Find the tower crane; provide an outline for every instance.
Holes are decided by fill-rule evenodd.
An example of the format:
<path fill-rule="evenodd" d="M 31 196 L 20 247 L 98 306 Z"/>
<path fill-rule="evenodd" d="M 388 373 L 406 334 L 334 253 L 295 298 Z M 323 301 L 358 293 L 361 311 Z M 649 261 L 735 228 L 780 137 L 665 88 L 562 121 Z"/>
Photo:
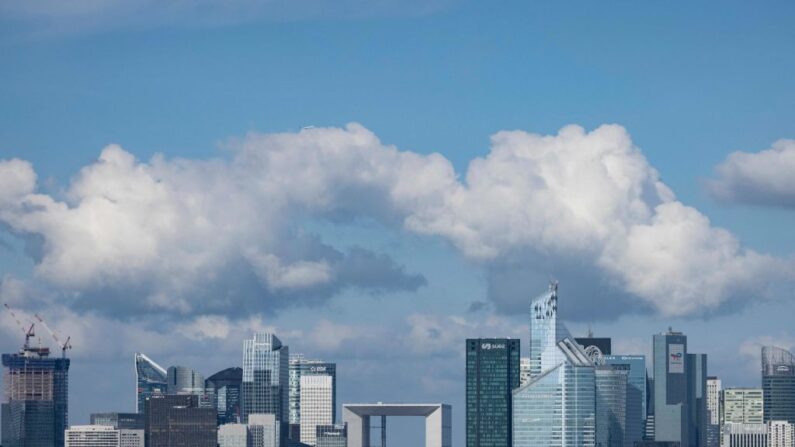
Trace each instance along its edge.
<path fill-rule="evenodd" d="M 36 323 L 31 323 L 29 327 L 23 324 L 10 306 L 6 303 L 4 303 L 4 306 L 9 312 L 15 320 L 17 324 L 23 332 L 25 336 L 25 342 L 23 346 L 24 350 L 28 350 L 30 347 L 30 339 L 35 336 L 34 328 Z"/>
<path fill-rule="evenodd" d="M 67 350 L 73 348 L 70 342 L 71 338 L 70 336 L 67 336 L 66 340 L 62 342 L 60 338 L 47 324 L 43 318 L 38 314 L 34 314 L 35 317 L 41 324 L 51 335 L 55 341 L 61 349 L 62 353 L 62 357 L 66 358 L 65 357 Z"/>

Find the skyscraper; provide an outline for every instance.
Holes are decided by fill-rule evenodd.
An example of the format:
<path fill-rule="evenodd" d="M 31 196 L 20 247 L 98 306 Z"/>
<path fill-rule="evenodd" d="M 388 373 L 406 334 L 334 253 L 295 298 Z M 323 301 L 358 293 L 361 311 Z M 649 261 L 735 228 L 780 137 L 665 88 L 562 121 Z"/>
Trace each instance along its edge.
<path fill-rule="evenodd" d="M 68 421 L 68 372 L 71 361 L 67 358 L 50 358 L 48 348 L 32 348 L 27 343 L 19 353 L 2 355 L 2 363 L 5 369 L 3 382 L 5 398 L 0 408 L 2 423 L 2 445 L 18 447 L 64 447 L 64 436 Z"/>
<path fill-rule="evenodd" d="M 627 445 L 634 445 L 635 442 L 642 440 L 645 432 L 645 428 L 647 412 L 647 388 L 646 357 L 643 355 L 604 355 L 603 360 L 606 365 L 625 365 L 628 369 L 627 412 L 627 419 L 625 435 Z"/>
<path fill-rule="evenodd" d="M 466 339 L 466 447 L 503 447 L 511 445 L 512 417 L 511 392 L 520 385 L 519 372 L 520 341 L 514 339 L 491 338 L 487 339 Z"/>
<path fill-rule="evenodd" d="M 111 426 L 105 425 L 95 425 L 71 426 L 65 433 L 65 447 L 144 447 L 145 443 L 144 433 L 144 429 L 117 429 Z"/>
<path fill-rule="evenodd" d="M 726 447 L 768 447 L 768 426 L 765 424 L 730 423 L 723 426 L 721 435 L 722 439 L 721 446 Z"/>
<path fill-rule="evenodd" d="M 795 430 L 792 423 L 784 421 L 770 421 L 767 423 L 768 427 L 768 447 L 795 447 Z"/>
<path fill-rule="evenodd" d="M 706 409 L 707 393 L 706 385 L 707 369 L 707 359 L 705 354 L 687 354 L 687 337 L 680 332 L 670 330 L 653 336 L 654 393 L 654 435 L 656 441 L 680 442 L 682 446 L 695 447 L 704 446 L 706 442 L 707 413 Z"/>
<path fill-rule="evenodd" d="M 199 408 L 199 396 L 193 395 L 153 395 L 146 400 L 145 419 L 146 447 L 216 447 L 217 439 L 216 411 L 212 408 Z"/>
<path fill-rule="evenodd" d="M 217 409 L 218 421 L 219 425 L 237 422 L 240 420 L 240 401 L 242 377 L 242 368 L 235 367 L 225 369 L 214 374 L 205 380 L 205 392 L 213 406 Z"/>
<path fill-rule="evenodd" d="M 795 424 L 795 358 L 789 351 L 773 346 L 762 347 L 761 363 L 762 369 L 762 385 L 764 400 L 764 421 L 779 420 L 784 420 Z"/>
<path fill-rule="evenodd" d="M 166 370 L 142 353 L 135 353 L 136 383 L 136 412 L 143 413 L 145 409 L 145 400 L 152 395 L 167 394 L 167 374 Z"/>
<path fill-rule="evenodd" d="M 218 447 L 249 447 L 248 430 L 248 426 L 244 424 L 232 423 L 220 425 L 218 429 Z"/>
<path fill-rule="evenodd" d="M 722 424 L 735 423 L 759 424 L 764 422 L 764 410 L 763 393 L 762 389 L 756 388 L 728 388 L 722 391 L 723 413 Z"/>
<path fill-rule="evenodd" d="M 626 431 L 628 415 L 627 406 L 629 385 L 628 381 L 629 367 L 625 365 L 600 365 L 595 367 L 596 409 L 596 447 L 622 447 L 626 445 L 632 445 L 634 441 L 628 442 Z"/>
<path fill-rule="evenodd" d="M 707 408 L 708 414 L 707 437 L 707 442 L 706 447 L 718 447 L 720 442 L 720 430 L 721 396 L 722 384 L 720 379 L 713 376 L 707 377 Z"/>
<path fill-rule="evenodd" d="M 337 421 L 336 414 L 337 399 L 336 390 L 336 364 L 334 363 L 307 359 L 301 354 L 290 354 L 289 379 L 289 407 L 290 439 L 307 443 L 301 436 L 301 414 L 302 410 L 301 395 L 301 381 L 302 377 L 313 376 L 326 376 L 330 377 L 331 389 L 331 401 L 329 405 L 329 411 L 331 411 L 331 421 L 323 424 L 325 425 L 332 424 Z M 323 408 L 323 412 L 328 411 Z"/>
<path fill-rule="evenodd" d="M 274 334 L 262 332 L 256 332 L 252 339 L 244 340 L 241 405 L 243 422 L 246 423 L 250 414 L 273 414 L 279 426 L 279 437 L 281 444 L 286 446 L 288 422 L 288 383 L 289 351 Z"/>
<path fill-rule="evenodd" d="M 316 447 L 347 447 L 347 426 L 340 424 L 334 424 L 336 425 L 319 426 L 317 427 L 316 436 Z"/>
<path fill-rule="evenodd" d="M 167 394 L 191 394 L 199 396 L 203 396 L 205 391 L 205 385 L 203 376 L 196 371 L 190 368 L 182 366 L 170 366 L 167 371 Z"/>
<path fill-rule="evenodd" d="M 316 444 L 316 427 L 331 425 L 333 422 L 333 383 L 331 375 L 303 375 L 300 381 L 301 385 L 300 396 L 301 419 L 300 420 L 300 442 L 313 446 Z"/>
<path fill-rule="evenodd" d="M 580 345 L 571 336 L 563 323 L 557 321 L 557 283 L 552 283 L 548 292 L 531 302 L 530 331 L 531 336 L 529 353 L 531 377 L 529 382 L 513 392 L 513 425 L 512 429 L 513 447 L 545 446 L 586 447 L 595 445 L 596 391 L 594 364 Z"/>

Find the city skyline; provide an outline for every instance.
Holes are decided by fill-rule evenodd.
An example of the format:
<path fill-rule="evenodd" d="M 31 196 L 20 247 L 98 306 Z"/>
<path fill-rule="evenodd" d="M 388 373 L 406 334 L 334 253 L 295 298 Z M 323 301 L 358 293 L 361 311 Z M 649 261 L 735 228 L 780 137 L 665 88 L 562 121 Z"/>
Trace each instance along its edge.
<path fill-rule="evenodd" d="M 173 379 L 198 383 L 218 373 L 211 402 L 235 402 L 242 341 L 261 331 L 277 335 L 292 353 L 334 364 L 335 412 L 346 402 L 442 402 L 451 405 L 455 444 L 465 440 L 464 339 L 518 338 L 524 359 L 532 348 L 527 321 L 530 303 L 554 280 L 561 284 L 560 316 L 573 338 L 611 338 L 585 353 L 642 356 L 651 371 L 654 355 L 652 336 L 671 328 L 688 336 L 687 352 L 708 354 L 707 374 L 719 377 L 722 389 L 753 388 L 795 393 L 795 380 L 782 373 L 760 378 L 761 347 L 770 345 L 795 353 L 795 175 L 795 76 L 795 5 L 792 1 L 695 3 L 426 0 L 246 0 L 173 2 L 171 6 L 152 0 L 0 1 L 0 301 L 12 307 L 23 324 L 37 323 L 34 340 L 69 358 L 69 423 L 87 425 L 92 413 L 139 411 L 135 385 L 155 393 L 167 390 L 170 366 Z M 0 353 L 17 353 L 23 335 L 12 315 L 0 308 Z M 421 444 L 420 421 L 404 417 L 392 427 L 405 445 Z M 292 375 L 292 395 L 286 397 L 291 429 L 300 431 L 295 404 L 301 380 Z M 620 387 L 624 373 L 600 371 L 601 390 Z M 541 371 L 530 359 L 519 364 L 522 383 Z M 627 381 L 640 382 L 636 358 Z M 237 417 L 234 403 L 222 419 Z M 602 399 L 615 404 L 620 392 Z"/>

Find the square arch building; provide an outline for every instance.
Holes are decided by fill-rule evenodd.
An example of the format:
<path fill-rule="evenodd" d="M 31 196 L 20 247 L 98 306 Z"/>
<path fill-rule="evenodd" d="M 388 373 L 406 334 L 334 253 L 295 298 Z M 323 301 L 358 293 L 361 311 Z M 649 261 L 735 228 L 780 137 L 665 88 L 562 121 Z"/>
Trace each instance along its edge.
<path fill-rule="evenodd" d="M 452 447 L 452 414 L 451 406 L 447 404 L 415 404 L 401 403 L 391 404 L 378 403 L 374 404 L 343 404 L 343 422 L 347 424 L 348 442 L 348 447 L 371 447 L 370 418 L 374 416 L 381 418 L 381 438 L 383 444 L 386 434 L 386 426 L 385 421 L 387 416 L 420 416 L 425 418 L 426 447 Z"/>

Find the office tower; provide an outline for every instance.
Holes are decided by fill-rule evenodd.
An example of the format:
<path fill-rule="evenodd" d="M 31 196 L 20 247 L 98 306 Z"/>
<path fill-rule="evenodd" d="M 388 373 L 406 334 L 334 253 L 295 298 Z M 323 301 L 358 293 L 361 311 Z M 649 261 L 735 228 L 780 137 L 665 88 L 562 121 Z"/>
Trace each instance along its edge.
<path fill-rule="evenodd" d="M 205 392 L 209 399 L 212 406 L 217 409 L 218 423 L 219 425 L 237 422 L 240 420 L 240 402 L 242 375 L 242 368 L 235 367 L 225 369 L 214 374 L 205 380 Z"/>
<path fill-rule="evenodd" d="M 628 391 L 630 386 L 628 381 L 629 369 L 628 365 L 600 365 L 595 367 L 596 411 L 596 445 L 600 447 L 621 447 L 632 444 L 635 440 L 627 443 L 626 432 L 628 413 L 627 405 L 628 399 Z"/>
<path fill-rule="evenodd" d="M 646 419 L 644 435 L 644 441 L 654 441 L 654 409 L 655 405 L 654 392 L 654 381 L 653 377 L 648 377 L 646 391 L 647 391 L 646 412 Z"/>
<path fill-rule="evenodd" d="M 720 442 L 720 418 L 721 396 L 722 385 L 720 379 L 713 376 L 707 377 L 707 406 L 708 418 L 706 447 L 718 447 Z"/>
<path fill-rule="evenodd" d="M 218 432 L 218 447 L 249 447 L 248 442 L 248 426 L 244 424 L 232 423 L 219 425 Z"/>
<path fill-rule="evenodd" d="M 653 336 L 654 398 L 654 436 L 656 441 L 680 442 L 682 446 L 692 447 L 703 446 L 706 442 L 706 425 L 707 421 L 706 406 L 706 354 L 687 354 L 687 338 L 683 333 L 670 331 Z"/>
<path fill-rule="evenodd" d="M 582 447 L 595 445 L 596 391 L 594 364 L 583 349 L 571 336 L 563 323 L 557 321 L 558 289 L 557 283 L 552 283 L 548 292 L 531 302 L 530 335 L 530 368 L 532 377 L 529 382 L 513 392 L 513 422 L 512 433 L 514 446 L 521 447 L 541 445 L 550 446 Z"/>
<path fill-rule="evenodd" d="M 626 409 L 627 415 L 627 419 L 625 437 L 627 445 L 633 445 L 644 438 L 647 412 L 647 388 L 646 357 L 643 355 L 604 355 L 603 360 L 605 365 L 625 365 L 628 369 L 628 384 Z"/>
<path fill-rule="evenodd" d="M 722 383 L 720 379 L 714 376 L 707 377 L 707 409 L 709 412 L 709 423 L 712 425 L 720 425 L 720 406 L 722 387 Z"/>
<path fill-rule="evenodd" d="M 765 421 L 776 420 L 784 420 L 795 424 L 795 358 L 789 351 L 773 346 L 762 347 L 761 361 L 762 365 L 762 384 L 764 399 L 764 415 Z"/>
<path fill-rule="evenodd" d="M 167 390 L 167 374 L 166 370 L 142 353 L 135 353 L 136 381 L 136 411 L 143 414 L 145 407 L 145 402 L 147 398 L 153 395 L 166 394 Z"/>
<path fill-rule="evenodd" d="M 332 377 L 328 375 L 303 375 L 300 380 L 300 442 L 312 446 L 316 444 L 315 440 L 316 436 L 316 427 L 330 425 L 333 423 L 333 388 Z"/>
<path fill-rule="evenodd" d="M 529 356 L 530 362 L 530 374 L 531 378 L 539 375 L 544 371 L 557 366 L 555 362 L 558 358 L 556 346 L 559 341 L 565 338 L 571 338 L 570 334 L 563 324 L 557 322 L 558 288 L 557 283 L 552 283 L 549 288 L 549 292 L 536 299 L 531 303 Z"/>
<path fill-rule="evenodd" d="M 65 431 L 65 447 L 144 447 L 145 443 L 144 429 L 117 429 L 108 425 L 95 425 L 91 425 L 73 426 Z"/>
<path fill-rule="evenodd" d="M 795 436 L 793 424 L 786 421 L 770 421 L 767 423 L 768 427 L 768 447 L 795 447 Z"/>
<path fill-rule="evenodd" d="M 316 427 L 316 447 L 347 447 L 347 427 L 343 424 L 335 424 L 333 425 L 322 425 Z"/>
<path fill-rule="evenodd" d="M 721 447 L 768 447 L 768 428 L 767 424 L 728 423 L 722 427 L 721 442 Z"/>
<path fill-rule="evenodd" d="M 205 385 L 203 376 L 194 370 L 190 368 L 182 366 L 170 366 L 167 371 L 167 394 L 191 394 L 199 396 L 203 396 L 205 391 Z"/>
<path fill-rule="evenodd" d="M 145 411 L 146 447 L 216 447 L 217 439 L 216 411 L 212 408 L 200 408 L 198 395 L 152 395 L 145 402 Z"/>
<path fill-rule="evenodd" d="M 283 431 L 282 427 L 284 424 L 277 420 L 274 414 L 250 414 L 248 420 L 250 447 L 276 447 L 287 444 L 287 440 L 282 437 Z"/>
<path fill-rule="evenodd" d="M 530 365 L 530 361 L 529 357 L 521 357 L 520 360 L 520 385 L 523 385 L 529 382 L 531 378 Z"/>
<path fill-rule="evenodd" d="M 707 409 L 707 354 L 687 354 L 686 361 L 686 367 L 688 378 L 688 389 L 690 429 L 689 438 L 692 446 L 705 447 L 707 440 L 707 428 L 709 424 L 709 417 Z"/>
<path fill-rule="evenodd" d="M 595 446 L 596 388 L 594 366 L 580 346 L 570 338 L 565 338 L 556 345 L 557 357 L 556 365 L 535 377 L 527 384 L 513 391 L 513 414 L 512 435 L 514 447 L 590 447 Z M 552 357 L 545 352 L 544 357 Z M 623 383 L 626 391 L 626 378 Z"/>
<path fill-rule="evenodd" d="M 322 424 L 323 425 L 333 424 L 337 420 L 336 415 L 336 364 L 334 363 L 305 359 L 302 354 L 290 354 L 289 379 L 289 421 L 290 425 L 289 434 L 290 439 L 296 441 L 306 442 L 301 436 L 301 410 L 303 406 L 301 402 L 301 381 L 302 377 L 313 376 L 326 376 L 330 377 L 331 382 L 331 401 L 330 406 L 331 416 L 331 420 Z M 309 430 L 308 426 L 304 424 L 305 430 Z"/>
<path fill-rule="evenodd" d="M 722 391 L 723 413 L 722 424 L 733 423 L 759 424 L 764 422 L 764 410 L 763 393 L 762 389 L 754 388 L 728 388 Z"/>
<path fill-rule="evenodd" d="M 588 337 L 578 337 L 574 340 L 587 352 L 593 349 L 597 349 L 603 355 L 612 355 L 611 349 L 612 341 L 610 337 L 595 337 L 589 332 Z"/>
<path fill-rule="evenodd" d="M 141 430 L 145 429 L 145 424 L 144 415 L 140 413 L 123 413 L 114 412 L 110 413 L 94 413 L 90 415 L 90 421 L 91 425 L 97 425 L 110 426 L 116 429 Z"/>
<path fill-rule="evenodd" d="M 68 421 L 68 372 L 71 361 L 67 358 L 53 358 L 49 356 L 49 348 L 43 347 L 36 348 L 30 347 L 26 339 L 25 346 L 16 354 L 2 354 L 4 395 L 3 403 L 0 407 L 0 419 L 2 419 L 2 445 L 18 447 L 61 447 L 65 445 L 64 436 Z"/>
<path fill-rule="evenodd" d="M 288 383 L 289 351 L 274 334 L 262 332 L 256 332 L 252 339 L 244 340 L 243 369 L 241 396 L 242 422 L 247 423 L 249 414 L 273 414 L 279 426 L 279 440 L 285 446 L 288 438 Z"/>
<path fill-rule="evenodd" d="M 511 445 L 512 420 L 511 391 L 519 386 L 519 366 L 520 344 L 519 340 L 500 338 L 466 339 L 466 447 L 502 447 Z"/>

